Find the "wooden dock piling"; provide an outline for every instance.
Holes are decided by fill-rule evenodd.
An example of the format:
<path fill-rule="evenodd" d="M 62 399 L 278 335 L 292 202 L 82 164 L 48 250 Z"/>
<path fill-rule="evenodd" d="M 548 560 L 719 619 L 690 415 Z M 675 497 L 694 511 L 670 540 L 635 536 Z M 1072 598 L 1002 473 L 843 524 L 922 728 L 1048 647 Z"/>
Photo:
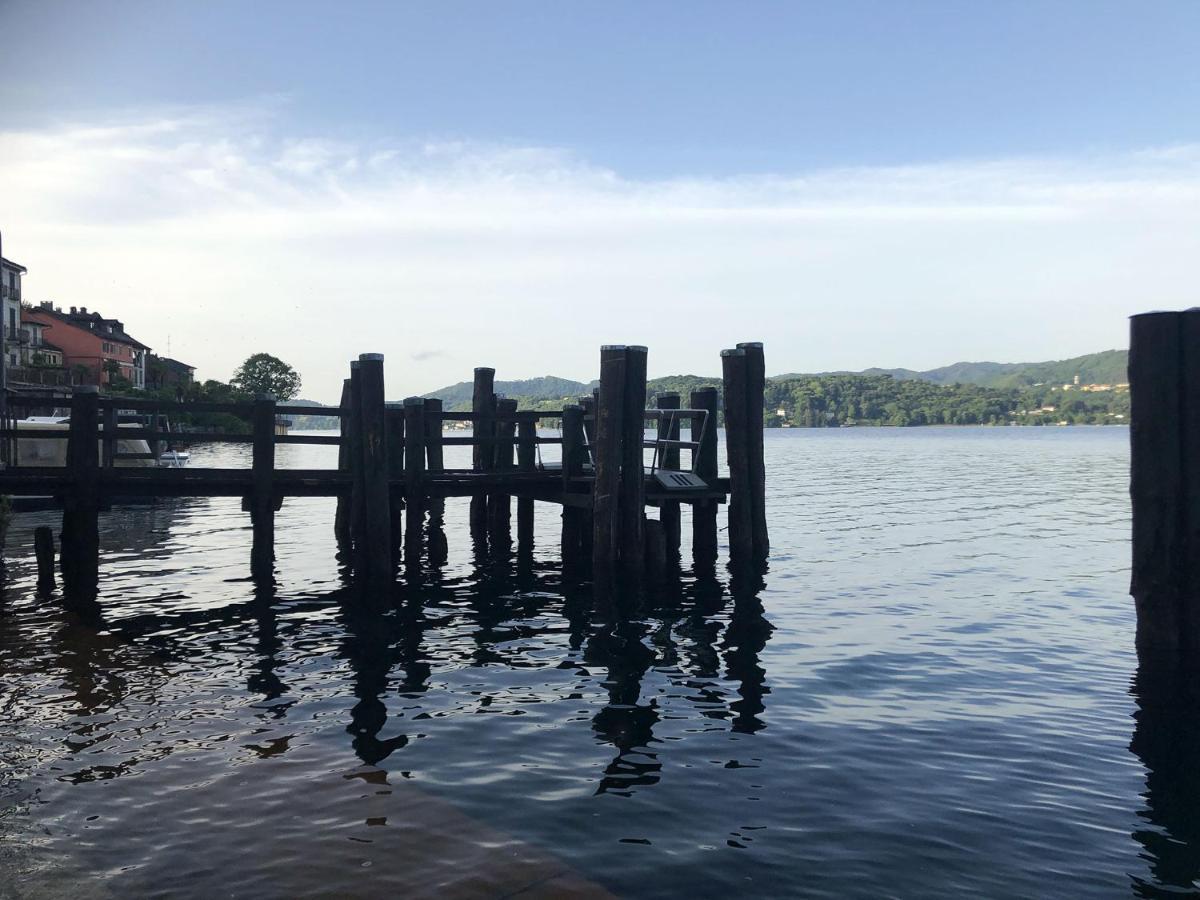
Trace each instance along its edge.
<path fill-rule="evenodd" d="M 573 571 L 578 570 L 583 562 L 585 510 L 573 501 L 579 497 L 576 480 L 583 475 L 587 452 L 585 444 L 584 409 L 577 405 L 564 406 L 561 414 L 562 430 L 562 454 L 561 487 L 563 498 L 561 539 L 560 546 L 564 567 Z"/>
<path fill-rule="evenodd" d="M 718 469 L 717 444 L 717 430 L 718 393 L 716 387 L 704 387 L 690 392 L 689 407 L 694 410 L 704 410 L 706 415 L 693 417 L 690 427 L 691 440 L 699 444 L 694 463 L 694 472 L 710 484 L 716 480 Z M 692 503 L 693 563 L 699 566 L 710 566 L 716 561 L 718 553 L 717 528 L 717 517 L 718 505 L 716 500 L 708 499 Z"/>
<path fill-rule="evenodd" d="M 488 367 L 477 367 L 474 371 L 472 402 L 473 424 L 473 436 L 478 440 L 473 444 L 472 457 L 473 469 L 480 471 L 492 469 L 495 450 L 491 440 L 494 436 L 494 417 L 496 406 L 494 387 L 495 369 Z M 470 507 L 470 521 L 472 530 L 482 533 L 486 532 L 488 520 L 488 499 L 486 494 L 480 494 L 472 497 Z"/>
<path fill-rule="evenodd" d="M 1186 312 L 1160 312 L 1131 316 L 1129 364 L 1131 418 L 1132 588 L 1137 614 L 1136 643 L 1140 651 L 1192 653 L 1200 648 L 1200 484 L 1192 474 L 1200 458 L 1200 321 L 1200 309 Z"/>
<path fill-rule="evenodd" d="M 411 572 L 419 568 L 423 534 L 424 506 L 423 501 L 426 457 L 425 446 L 424 400 L 419 397 L 411 397 L 404 400 L 405 428 L 405 489 L 407 494 L 406 517 L 405 565 Z"/>
<path fill-rule="evenodd" d="M 350 409 L 352 401 L 351 380 L 348 378 L 343 380 L 342 392 L 339 407 L 340 412 L 339 419 L 338 471 L 348 474 L 351 469 L 349 458 L 349 432 L 351 425 Z M 351 519 L 351 498 L 344 493 L 338 495 L 336 502 L 334 528 L 336 542 L 341 551 L 347 550 L 352 546 Z"/>
<path fill-rule="evenodd" d="M 113 468 L 116 456 L 118 419 L 116 406 L 109 405 L 101 412 L 101 467 L 106 468 Z"/>
<path fill-rule="evenodd" d="M 496 420 L 492 428 L 494 453 L 491 469 L 496 472 L 510 472 L 514 470 L 514 457 L 516 438 L 516 421 L 514 417 L 518 406 L 515 399 L 497 397 L 495 404 Z M 511 543 L 511 495 L 497 491 L 488 494 L 488 521 L 491 540 L 501 546 Z"/>
<path fill-rule="evenodd" d="M 593 526 L 592 566 L 594 583 L 599 593 L 610 593 L 613 587 L 613 577 L 619 556 L 618 545 L 620 517 L 620 492 L 626 380 L 626 345 L 606 345 L 601 348 L 600 369 L 600 384 L 595 415 L 594 465 L 595 469 L 592 504 Z"/>
<path fill-rule="evenodd" d="M 726 454 L 730 476 L 730 493 L 728 507 L 728 530 L 731 562 L 743 564 L 753 559 L 752 505 L 749 457 L 749 442 L 746 401 L 747 379 L 747 357 L 744 349 L 722 350 L 722 359 Z"/>
<path fill-rule="evenodd" d="M 275 503 L 272 486 L 274 472 L 275 428 L 276 402 L 273 394 L 260 394 L 255 398 L 252 416 L 252 454 L 253 492 L 250 499 L 250 510 L 253 534 L 251 571 L 254 578 L 264 580 L 271 578 L 274 566 L 274 521 Z"/>
<path fill-rule="evenodd" d="M 350 499 L 350 528 L 355 564 L 361 569 L 364 564 L 361 556 L 365 539 L 363 532 L 364 517 L 362 512 L 364 499 L 364 488 L 362 462 L 363 457 L 361 413 L 361 377 L 359 360 L 351 360 L 350 365 L 350 404 L 348 454 L 351 478 Z"/>
<path fill-rule="evenodd" d="M 660 455 L 659 464 L 660 468 L 668 470 L 679 469 L 681 460 L 679 443 L 671 443 L 680 441 L 681 427 L 679 415 L 673 415 L 670 411 L 680 409 L 680 395 L 675 392 L 662 392 L 656 396 L 656 406 L 661 411 L 667 411 L 658 421 L 657 437 L 661 442 L 658 451 Z M 660 505 L 660 514 L 659 519 L 662 524 L 664 549 L 667 560 L 676 561 L 679 557 L 681 538 L 681 518 L 680 503 L 664 499 Z"/>
<path fill-rule="evenodd" d="M 642 346 L 626 346 L 625 387 L 623 402 L 621 456 L 619 549 L 622 574 L 628 584 L 635 586 L 641 584 L 645 568 L 645 497 L 644 474 L 647 365 L 648 348 Z"/>
<path fill-rule="evenodd" d="M 537 425 L 533 419 L 523 419 L 518 423 L 517 468 L 524 473 L 535 473 L 537 466 Z M 525 552 L 532 551 L 534 540 L 534 501 L 532 497 L 522 496 L 517 499 L 518 545 Z"/>
<path fill-rule="evenodd" d="M 98 589 L 99 539 L 99 429 L 98 388 L 90 385 L 75 388 L 72 398 L 67 457 L 72 490 L 64 499 L 62 535 L 62 560 L 64 596 L 69 606 L 84 607 L 94 602 Z"/>
<path fill-rule="evenodd" d="M 668 551 L 665 530 L 661 520 L 646 518 L 644 525 L 645 557 L 645 570 L 648 583 L 655 585 L 660 585 L 665 581 L 668 563 L 667 553 Z"/>
<path fill-rule="evenodd" d="M 766 483 L 764 441 L 765 415 L 765 360 L 762 342 L 737 343 L 737 348 L 746 351 L 746 384 L 745 399 L 747 463 L 749 482 L 749 494 L 754 558 L 761 561 L 769 557 L 769 539 L 766 516 Z"/>
<path fill-rule="evenodd" d="M 392 565 L 391 506 L 388 471 L 388 450 L 386 438 L 384 383 L 384 358 L 382 354 L 366 353 L 359 356 L 360 390 L 360 419 L 362 456 L 363 514 L 362 533 L 369 536 L 361 556 L 364 567 L 363 575 L 368 584 L 380 584 L 391 580 Z"/>
<path fill-rule="evenodd" d="M 425 434 L 426 471 L 431 474 L 439 474 L 445 472 L 443 449 L 443 405 L 440 399 L 426 398 L 424 402 L 425 410 L 424 414 Z M 440 522 L 444 516 L 444 497 L 429 498 L 428 505 L 430 520 Z"/>
<path fill-rule="evenodd" d="M 55 566 L 55 552 L 53 532 L 49 526 L 37 526 L 34 530 L 34 546 L 37 565 L 37 587 L 39 591 L 46 592 L 51 591 L 56 587 Z"/>
<path fill-rule="evenodd" d="M 385 407 L 385 423 L 389 484 L 389 498 L 391 541 L 390 539 L 392 568 L 400 561 L 403 539 L 406 502 L 401 492 L 391 485 L 403 482 L 405 477 L 405 410 L 403 402 L 386 402 Z"/>

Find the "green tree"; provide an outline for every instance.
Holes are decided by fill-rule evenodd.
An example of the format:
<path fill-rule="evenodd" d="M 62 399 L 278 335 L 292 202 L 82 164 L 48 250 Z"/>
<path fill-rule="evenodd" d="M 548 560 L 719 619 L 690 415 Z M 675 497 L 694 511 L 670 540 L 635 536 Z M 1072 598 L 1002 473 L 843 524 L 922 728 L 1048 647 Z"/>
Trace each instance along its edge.
<path fill-rule="evenodd" d="M 258 353 L 251 356 L 235 371 L 231 383 L 236 388 L 249 394 L 272 393 L 279 400 L 284 401 L 292 399 L 299 393 L 301 382 L 300 376 L 289 364 L 267 353 Z"/>

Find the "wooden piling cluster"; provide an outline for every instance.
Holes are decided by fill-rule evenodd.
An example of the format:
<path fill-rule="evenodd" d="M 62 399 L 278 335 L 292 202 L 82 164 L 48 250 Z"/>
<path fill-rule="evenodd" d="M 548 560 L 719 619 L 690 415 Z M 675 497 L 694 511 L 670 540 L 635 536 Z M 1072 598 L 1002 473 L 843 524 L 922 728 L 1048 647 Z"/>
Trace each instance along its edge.
<path fill-rule="evenodd" d="M 288 414 L 338 416 L 338 435 L 278 434 L 276 399 L 266 394 L 249 403 L 192 403 L 103 397 L 94 389 L 78 389 L 73 396 L 66 469 L 12 467 L 0 473 L 0 493 L 58 496 L 63 506 L 61 562 L 65 595 L 95 599 L 98 584 L 99 512 L 116 497 L 239 496 L 252 524 L 251 572 L 254 579 L 272 580 L 275 566 L 275 518 L 286 496 L 336 496 L 333 527 L 340 558 L 364 589 L 389 590 L 401 570 L 411 576 L 445 559 L 444 498 L 470 497 L 470 529 L 487 552 L 506 553 L 512 545 L 511 510 L 516 499 L 518 553 L 532 553 L 537 501 L 562 506 L 560 546 L 565 573 L 573 577 L 590 577 L 598 593 L 635 592 L 661 581 L 680 560 L 682 506 L 691 507 L 693 557 L 697 566 L 710 566 L 717 560 L 717 508 L 730 497 L 730 562 L 743 565 L 766 557 L 762 454 L 762 349 L 756 343 L 725 352 L 723 366 L 729 479 L 718 477 L 718 389 L 714 386 L 692 391 L 686 408 L 677 394 L 663 394 L 647 409 L 647 348 L 614 344 L 601 348 L 599 388 L 555 413 L 518 410 L 516 402 L 496 394 L 493 368 L 475 369 L 471 411 L 445 411 L 439 399 L 410 397 L 399 403 L 385 401 L 384 356 L 366 353 L 351 363 L 338 408 L 287 406 Z M 208 432 L 188 435 L 193 440 L 251 443 L 250 469 L 118 467 L 131 453 L 117 453 L 117 439 L 165 440 L 161 427 L 117 427 L 118 411 L 148 412 L 156 423 L 161 413 L 222 412 L 243 417 L 250 433 Z M 337 445 L 337 468 L 306 470 L 277 468 L 276 447 L 287 443 Z M 446 467 L 444 446 L 470 445 L 471 468 Z M 40 535 L 38 553 L 43 569 L 53 566 L 53 544 Z M 542 462 L 542 446 L 561 444 L 561 462 Z M 560 419 L 560 437 L 539 432 L 539 420 Z M 470 422 L 470 436 L 444 431 L 447 422 Z M 62 433 L 21 429 L 21 438 L 62 437 Z M 686 472 L 690 479 L 662 477 Z"/>

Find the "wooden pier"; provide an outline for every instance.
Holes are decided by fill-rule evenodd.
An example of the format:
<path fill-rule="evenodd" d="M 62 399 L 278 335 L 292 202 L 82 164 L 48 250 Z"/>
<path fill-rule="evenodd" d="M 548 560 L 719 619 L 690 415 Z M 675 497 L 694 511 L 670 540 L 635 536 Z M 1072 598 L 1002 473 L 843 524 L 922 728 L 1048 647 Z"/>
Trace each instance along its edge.
<path fill-rule="evenodd" d="M 17 427 L 15 411 L 63 406 L 63 397 L 23 395 L 9 397 L 10 412 L 0 428 L 8 463 L 0 472 L 0 495 L 54 497 L 62 507 L 61 562 L 64 596 L 72 602 L 93 603 L 100 587 L 99 513 L 119 498 L 240 496 L 253 524 L 249 568 L 254 579 L 271 580 L 274 569 L 275 513 L 288 497 L 325 496 L 338 498 L 331 531 L 358 584 L 379 589 L 420 568 L 423 553 L 440 552 L 423 535 L 431 523 L 439 530 L 445 497 L 470 497 L 472 533 L 493 540 L 510 540 L 512 500 L 516 499 L 518 547 L 532 548 L 535 502 L 562 506 L 561 546 L 564 570 L 591 578 L 598 594 L 628 591 L 658 582 L 681 555 L 681 505 L 692 507 L 692 552 L 697 566 L 711 567 L 717 559 L 717 507 L 729 500 L 730 561 L 749 571 L 768 557 L 763 449 L 763 345 L 744 344 L 722 353 L 724 407 L 729 478 L 718 477 L 717 388 L 693 390 L 686 407 L 677 393 L 658 396 L 655 408 L 646 408 L 647 348 L 612 344 L 601 349 L 599 390 L 556 412 L 525 411 L 494 392 L 494 369 L 476 368 L 471 412 L 446 411 L 439 400 L 411 397 L 398 404 L 385 401 L 383 355 L 364 354 L 351 364 L 339 407 L 279 406 L 271 395 L 240 403 L 169 402 L 143 398 L 101 396 L 95 387 L 76 388 L 71 398 L 66 467 L 20 467 L 14 450 L 17 439 L 63 440 L 62 430 Z M 241 443 L 252 447 L 249 468 L 167 468 L 120 465 L 135 454 L 120 453 L 117 442 L 142 439 L 154 447 L 165 441 Z M 248 433 L 221 431 L 179 434 L 156 427 L 117 427 L 118 411 L 133 411 L 153 422 L 192 413 L 226 413 L 248 422 Z M 337 445 L 337 467 L 305 470 L 277 468 L 274 449 L 281 444 Z M 339 417 L 338 435 L 277 434 L 274 423 L 278 413 Z M 472 468 L 446 468 L 442 454 L 445 446 L 471 446 Z M 540 446 L 561 443 L 561 463 L 539 464 Z M 543 419 L 561 420 L 561 436 L 538 435 Z M 470 436 L 446 433 L 446 423 L 471 423 Z M 53 559 L 53 546 L 40 552 L 39 559 Z"/>

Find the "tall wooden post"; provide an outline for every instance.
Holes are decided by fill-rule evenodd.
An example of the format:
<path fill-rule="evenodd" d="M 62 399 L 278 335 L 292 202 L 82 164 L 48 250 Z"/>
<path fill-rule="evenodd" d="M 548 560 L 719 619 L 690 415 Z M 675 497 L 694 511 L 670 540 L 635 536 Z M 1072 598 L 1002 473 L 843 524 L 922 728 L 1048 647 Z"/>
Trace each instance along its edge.
<path fill-rule="evenodd" d="M 68 443 L 68 462 L 72 482 L 70 493 L 64 499 L 62 544 L 64 595 L 68 605 L 81 610 L 88 609 L 95 601 L 98 590 L 99 527 L 98 518 L 100 502 L 99 487 L 99 398 L 97 386 L 80 386 L 75 388 L 72 398 Z"/>
<path fill-rule="evenodd" d="M 645 563 L 647 579 L 650 584 L 660 585 L 665 581 L 668 561 L 667 554 L 666 539 L 662 520 L 646 519 L 644 531 L 645 545 Z"/>
<path fill-rule="evenodd" d="M 478 471 L 491 469 L 495 454 L 494 444 L 490 439 L 494 437 L 494 421 L 495 407 L 494 381 L 495 369 L 488 367 L 477 367 L 474 371 L 474 379 L 472 400 L 473 424 L 473 435 L 479 440 L 473 445 L 472 458 L 472 468 Z M 486 531 L 488 502 L 486 495 L 472 496 L 470 507 L 470 523 L 473 530 L 481 533 Z"/>
<path fill-rule="evenodd" d="M 275 397 L 271 394 L 260 394 L 254 399 L 252 415 L 252 478 L 253 490 L 250 507 L 253 534 L 251 560 L 252 577 L 257 580 L 268 580 L 272 577 L 274 564 L 274 521 L 275 503 L 272 485 L 274 470 L 275 432 Z"/>
<path fill-rule="evenodd" d="M 106 469 L 110 469 L 114 467 L 117 444 L 117 409 L 114 403 L 107 403 L 101 413 L 102 425 L 101 466 Z"/>
<path fill-rule="evenodd" d="M 622 573 L 631 585 L 640 585 L 644 576 L 645 564 L 645 511 L 644 460 L 647 365 L 648 349 L 643 346 L 627 346 L 626 354 L 620 497 L 620 552 Z"/>
<path fill-rule="evenodd" d="M 760 561 L 768 558 L 770 549 L 765 506 L 766 502 L 764 439 L 765 417 L 765 360 L 762 342 L 737 343 L 737 348 L 744 350 L 746 355 L 746 372 L 747 464 L 749 480 L 753 547 L 754 557 Z"/>
<path fill-rule="evenodd" d="M 343 379 L 342 393 L 339 406 L 341 414 L 339 420 L 338 471 L 348 474 L 351 470 L 349 459 L 350 454 L 351 410 L 351 379 Z M 339 493 L 336 502 L 334 529 L 336 541 L 340 550 L 345 550 L 351 546 L 351 527 L 350 509 L 351 501 L 348 493 Z"/>
<path fill-rule="evenodd" d="M 428 397 L 424 402 L 425 447 L 426 453 L 426 471 L 432 474 L 439 474 L 444 472 L 442 400 Z M 444 516 L 445 498 L 435 497 L 429 499 L 428 506 L 431 526 L 435 520 L 440 523 Z"/>
<path fill-rule="evenodd" d="M 518 422 L 518 444 L 517 451 L 519 471 L 526 473 L 536 472 L 537 444 L 537 424 L 535 420 L 528 418 Z M 532 551 L 534 540 L 534 500 L 527 496 L 519 496 L 517 501 L 518 545 L 526 553 Z"/>
<path fill-rule="evenodd" d="M 55 552 L 53 532 L 49 526 L 37 526 L 34 531 L 34 546 L 38 572 L 37 585 L 38 591 L 44 593 L 52 591 L 56 587 L 55 570 Z"/>
<path fill-rule="evenodd" d="M 362 532 L 365 539 L 364 551 L 361 555 L 365 569 L 364 573 L 366 582 L 375 586 L 391 582 L 392 539 L 391 534 L 391 502 L 389 486 L 385 415 L 384 358 L 382 354 L 366 353 L 359 356 L 360 388 L 360 415 L 362 456 L 363 514 Z"/>
<path fill-rule="evenodd" d="M 717 449 L 717 421 L 718 393 L 715 387 L 706 387 L 691 391 L 689 402 L 690 409 L 707 411 L 704 417 L 696 416 L 691 420 L 691 441 L 699 443 L 699 448 L 694 451 L 694 472 L 711 485 L 717 477 L 718 468 Z M 692 504 L 693 536 L 693 563 L 702 566 L 712 565 L 717 559 L 717 504 L 715 500 L 704 500 Z"/>
<path fill-rule="evenodd" d="M 584 410 L 579 406 L 565 406 L 562 411 L 562 487 L 564 502 L 562 511 L 561 556 L 565 568 L 577 567 L 582 555 L 584 510 L 570 502 L 575 486 L 574 479 L 583 475 L 586 455 L 584 428 Z"/>
<path fill-rule="evenodd" d="M 1129 372 L 1131 408 L 1132 592 L 1137 613 L 1136 644 L 1140 652 L 1193 652 L 1200 648 L 1200 502 L 1200 486 L 1192 475 L 1200 458 L 1200 349 L 1200 311 L 1148 313 L 1131 317 Z"/>
<path fill-rule="evenodd" d="M 406 568 L 411 572 L 419 571 L 425 501 L 425 447 L 424 400 L 419 397 L 411 397 L 404 400 L 405 426 L 405 488 L 407 504 L 405 554 Z"/>
<path fill-rule="evenodd" d="M 606 345 L 601 348 L 599 393 L 596 406 L 594 451 L 595 457 L 595 473 L 593 489 L 593 582 L 598 593 L 604 596 L 612 594 L 618 551 L 622 448 L 623 444 L 626 379 L 626 347 L 622 345 Z"/>
<path fill-rule="evenodd" d="M 660 505 L 660 520 L 662 524 L 664 545 L 666 557 L 671 560 L 678 559 L 681 539 L 681 517 L 679 502 L 663 500 Z M 656 396 L 657 409 L 667 411 L 659 421 L 657 435 L 660 440 L 671 442 L 679 442 L 681 432 L 679 416 L 669 412 L 680 408 L 680 395 L 675 392 L 664 392 Z M 659 467 L 668 470 L 678 470 L 680 466 L 680 449 L 678 443 L 666 443 L 659 446 Z"/>
<path fill-rule="evenodd" d="M 732 349 L 721 352 L 723 374 L 726 451 L 730 477 L 730 489 L 728 509 L 730 556 L 733 562 L 743 564 L 753 559 L 752 507 L 748 450 L 748 429 L 746 399 L 747 393 L 747 362 L 745 349 Z"/>
<path fill-rule="evenodd" d="M 399 561 L 401 548 L 406 505 L 402 490 L 405 471 L 405 410 L 402 402 L 386 402 L 385 407 L 385 425 L 387 436 L 387 446 L 390 514 L 391 524 L 391 551 L 393 566 Z"/>
<path fill-rule="evenodd" d="M 351 540 L 354 550 L 354 564 L 361 570 L 365 563 L 362 556 L 365 538 L 362 532 L 364 519 L 363 515 L 364 487 L 362 462 L 363 458 L 361 413 L 361 383 L 360 362 L 354 359 L 350 364 L 350 431 L 348 453 L 351 476 L 350 513 L 350 526 Z"/>
<path fill-rule="evenodd" d="M 445 472 L 443 450 L 443 405 L 441 399 L 426 399 L 424 403 L 426 470 L 431 474 L 439 474 Z M 428 502 L 429 517 L 426 525 L 428 561 L 432 567 L 440 567 L 447 559 L 448 549 L 444 525 L 445 499 L 441 497 L 429 497 Z"/>
<path fill-rule="evenodd" d="M 513 417 L 517 409 L 517 400 L 498 397 L 496 404 L 497 419 L 493 432 L 495 439 L 493 444 L 494 452 L 492 469 L 496 471 L 512 471 L 513 464 L 516 423 Z M 502 543 L 511 540 L 511 495 L 504 493 L 495 492 L 489 495 L 489 524 L 493 540 Z"/>

